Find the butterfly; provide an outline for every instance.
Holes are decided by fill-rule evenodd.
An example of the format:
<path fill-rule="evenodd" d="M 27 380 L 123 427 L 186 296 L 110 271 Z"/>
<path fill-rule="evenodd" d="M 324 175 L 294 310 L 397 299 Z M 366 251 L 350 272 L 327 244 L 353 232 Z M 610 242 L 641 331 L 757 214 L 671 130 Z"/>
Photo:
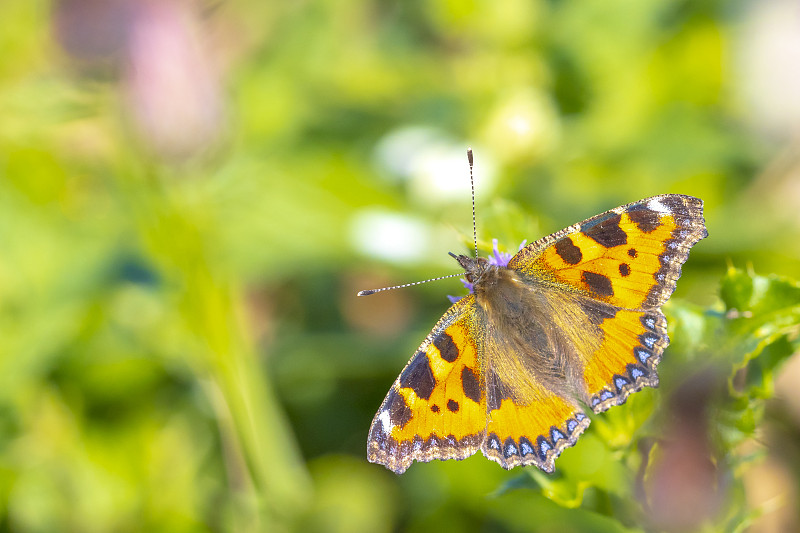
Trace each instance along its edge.
<path fill-rule="evenodd" d="M 703 216 L 703 201 L 687 195 L 664 194 L 618 207 L 573 225 L 521 248 L 508 260 L 495 252 L 494 260 L 451 254 L 464 270 L 470 293 L 453 304 L 437 323 L 395 381 L 372 422 L 367 443 L 368 460 L 401 474 L 415 461 L 463 459 L 479 451 L 508 470 L 519 465 L 535 465 L 548 473 L 554 470 L 554 461 L 565 448 L 574 445 L 590 422 L 586 409 L 599 413 L 625 402 L 628 396 L 646 386 L 658 387 L 657 367 L 668 341 L 666 318 L 660 309 L 672 294 L 691 247 L 708 235 Z"/>

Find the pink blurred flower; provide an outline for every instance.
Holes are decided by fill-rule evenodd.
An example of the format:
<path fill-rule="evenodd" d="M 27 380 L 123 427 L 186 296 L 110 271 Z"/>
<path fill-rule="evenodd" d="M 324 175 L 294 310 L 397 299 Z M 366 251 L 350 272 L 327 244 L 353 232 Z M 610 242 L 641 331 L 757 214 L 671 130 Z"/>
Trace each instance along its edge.
<path fill-rule="evenodd" d="M 187 2 L 176 0 L 140 0 L 136 6 L 129 33 L 127 61 L 124 78 L 124 88 L 128 103 L 127 111 L 134 128 L 144 143 L 158 155 L 168 159 L 184 159 L 201 154 L 218 140 L 224 125 L 223 103 L 216 72 L 202 41 L 196 16 Z"/>

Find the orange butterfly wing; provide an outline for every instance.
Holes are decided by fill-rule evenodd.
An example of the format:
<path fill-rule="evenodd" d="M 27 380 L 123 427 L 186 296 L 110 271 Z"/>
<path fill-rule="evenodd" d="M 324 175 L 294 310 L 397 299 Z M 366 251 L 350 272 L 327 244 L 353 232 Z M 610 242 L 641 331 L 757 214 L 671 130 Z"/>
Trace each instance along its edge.
<path fill-rule="evenodd" d="M 703 204 L 701 200 L 688 196 L 672 194 L 653 197 L 619 207 L 553 234 L 526 247 L 510 261 L 508 267 L 533 275 L 549 278 L 562 285 L 571 287 L 590 297 L 623 309 L 656 309 L 663 305 L 673 292 L 691 247 L 707 235 L 702 212 Z"/>
<path fill-rule="evenodd" d="M 708 235 L 702 213 L 703 203 L 698 198 L 673 194 L 653 197 L 622 206 L 565 229 L 528 246 L 511 259 L 508 266 L 530 275 L 548 279 L 556 286 L 586 298 L 584 306 L 589 322 L 599 327 L 603 334 L 601 344 L 590 353 L 584 354 L 583 380 L 587 401 L 596 413 L 624 402 L 629 395 L 645 386 L 658 386 L 656 367 L 668 342 L 665 317 L 659 309 L 671 296 L 691 247 Z"/>
<path fill-rule="evenodd" d="M 464 459 L 477 451 L 484 439 L 486 423 L 485 386 L 481 379 L 479 356 L 480 325 L 476 323 L 474 294 L 458 301 L 447 311 L 424 341 L 396 380 L 372 422 L 368 440 L 368 461 L 384 465 L 398 474 L 405 471 L 413 460 L 426 462 L 435 459 Z"/>

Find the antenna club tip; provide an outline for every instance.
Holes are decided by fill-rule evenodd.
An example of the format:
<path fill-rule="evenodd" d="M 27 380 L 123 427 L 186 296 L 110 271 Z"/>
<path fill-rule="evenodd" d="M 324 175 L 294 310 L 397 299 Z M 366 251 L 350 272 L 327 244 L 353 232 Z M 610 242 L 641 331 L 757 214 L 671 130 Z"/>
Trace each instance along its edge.
<path fill-rule="evenodd" d="M 362 290 L 357 293 L 357 296 L 365 296 L 373 294 L 377 291 L 374 290 Z"/>
<path fill-rule="evenodd" d="M 472 165 L 473 163 L 473 153 L 471 148 L 470 146 L 467 150 L 467 155 L 469 164 Z"/>

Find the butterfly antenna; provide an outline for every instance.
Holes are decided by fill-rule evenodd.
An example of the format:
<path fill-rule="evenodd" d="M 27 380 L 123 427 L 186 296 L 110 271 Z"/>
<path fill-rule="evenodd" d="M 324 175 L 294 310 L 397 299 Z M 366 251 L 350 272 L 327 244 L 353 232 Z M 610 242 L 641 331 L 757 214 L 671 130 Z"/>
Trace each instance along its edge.
<path fill-rule="evenodd" d="M 377 289 L 363 290 L 357 293 L 358 296 L 365 296 L 373 294 L 379 292 L 403 288 L 422 284 L 430 282 L 464 275 L 462 272 L 454 274 L 438 277 L 406 284 L 382 288 Z"/>
<path fill-rule="evenodd" d="M 478 249 L 476 223 L 475 196 L 475 192 L 473 172 L 473 154 L 471 148 L 468 148 L 467 153 L 469 168 L 471 186 L 472 208 L 473 236 L 475 251 L 475 258 L 478 259 Z M 405 284 L 377 289 L 363 290 L 357 293 L 358 296 L 365 296 L 385 291 L 403 288 L 454 277 L 463 276 L 463 272 L 429 279 Z M 450 255 L 456 257 L 452 252 Z"/>
<path fill-rule="evenodd" d="M 471 187 L 472 211 L 473 232 L 473 236 L 475 249 L 475 255 L 476 261 L 478 258 L 478 249 L 476 225 L 475 193 L 474 181 L 473 174 L 473 154 L 471 148 L 468 148 L 467 153 L 468 160 L 469 164 L 469 168 Z"/>

